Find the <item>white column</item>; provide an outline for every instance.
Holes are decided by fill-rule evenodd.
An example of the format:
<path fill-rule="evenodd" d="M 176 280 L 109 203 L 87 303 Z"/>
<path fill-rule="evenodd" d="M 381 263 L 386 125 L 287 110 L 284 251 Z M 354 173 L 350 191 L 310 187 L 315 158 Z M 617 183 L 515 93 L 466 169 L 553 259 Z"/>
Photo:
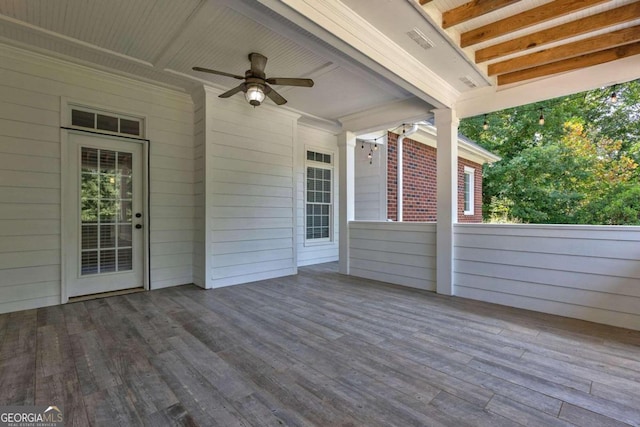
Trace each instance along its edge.
<path fill-rule="evenodd" d="M 457 140 L 459 122 L 454 111 L 449 109 L 434 109 L 435 119 L 435 125 L 437 129 L 437 245 L 436 249 L 437 255 L 437 293 L 448 295 L 454 295 L 453 277 L 454 247 L 454 225 L 457 221 L 458 181 L 458 149 Z"/>
<path fill-rule="evenodd" d="M 350 132 L 346 131 L 338 135 L 339 163 L 339 272 L 343 274 L 349 274 L 349 233 L 348 222 L 355 219 L 355 155 L 356 135 Z"/>
<path fill-rule="evenodd" d="M 396 220 L 399 222 L 403 222 L 403 208 L 404 204 L 403 181 L 404 172 L 403 159 L 403 145 L 404 135 L 402 135 L 397 138 L 396 149 L 396 173 L 397 187 L 396 194 L 397 198 L 396 203 Z"/>

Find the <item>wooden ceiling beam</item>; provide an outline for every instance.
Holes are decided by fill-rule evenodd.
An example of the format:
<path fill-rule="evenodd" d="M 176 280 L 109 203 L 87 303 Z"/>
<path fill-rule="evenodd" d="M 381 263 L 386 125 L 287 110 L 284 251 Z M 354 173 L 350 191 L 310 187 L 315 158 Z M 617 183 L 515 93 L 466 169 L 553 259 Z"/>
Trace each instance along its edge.
<path fill-rule="evenodd" d="M 588 54 L 543 65 L 509 73 L 498 76 L 498 85 L 504 85 L 565 72 L 605 63 L 640 54 L 640 42 L 629 44 Z"/>
<path fill-rule="evenodd" d="M 488 65 L 488 74 L 491 75 L 503 74 L 549 63 L 623 45 L 635 42 L 640 40 L 640 25 L 639 25 L 585 39 L 541 51 Z"/>
<path fill-rule="evenodd" d="M 461 39 L 460 44 L 462 48 L 470 46 L 541 23 L 599 4 L 609 0 L 556 0 L 526 11 L 492 23 L 466 32 L 461 34 Z"/>
<path fill-rule="evenodd" d="M 633 20 L 640 18 L 640 0 L 621 7 L 603 12 L 531 34 L 520 37 L 490 46 L 476 51 L 475 56 L 476 64 L 489 60 L 497 58 L 572 37 Z"/>
<path fill-rule="evenodd" d="M 483 15 L 515 3 L 521 0 L 474 0 L 455 8 L 447 11 L 442 14 L 442 27 L 445 29 Z"/>

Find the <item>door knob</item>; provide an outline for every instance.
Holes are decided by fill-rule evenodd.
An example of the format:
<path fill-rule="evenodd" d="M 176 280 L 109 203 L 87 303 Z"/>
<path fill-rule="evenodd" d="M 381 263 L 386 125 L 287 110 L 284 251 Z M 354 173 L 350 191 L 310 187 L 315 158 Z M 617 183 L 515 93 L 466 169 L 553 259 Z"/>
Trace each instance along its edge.
<path fill-rule="evenodd" d="M 142 225 L 140 224 L 136 224 L 135 227 L 137 229 L 141 229 L 142 227 Z"/>

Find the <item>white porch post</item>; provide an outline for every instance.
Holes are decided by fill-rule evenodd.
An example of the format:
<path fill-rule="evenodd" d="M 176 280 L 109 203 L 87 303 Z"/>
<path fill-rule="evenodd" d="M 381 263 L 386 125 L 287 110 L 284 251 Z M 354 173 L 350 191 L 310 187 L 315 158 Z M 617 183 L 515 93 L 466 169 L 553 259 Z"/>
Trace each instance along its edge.
<path fill-rule="evenodd" d="M 349 237 L 348 222 L 355 218 L 355 155 L 356 135 L 350 132 L 344 131 L 338 137 L 339 161 L 339 272 L 343 274 L 349 274 Z"/>
<path fill-rule="evenodd" d="M 457 221 L 457 211 L 458 191 L 457 187 L 458 167 L 458 149 L 457 140 L 459 123 L 454 110 L 448 109 L 434 109 L 435 119 L 435 125 L 437 129 L 437 240 L 436 244 L 437 260 L 437 293 L 448 295 L 454 295 L 453 278 L 454 240 L 453 226 Z"/>

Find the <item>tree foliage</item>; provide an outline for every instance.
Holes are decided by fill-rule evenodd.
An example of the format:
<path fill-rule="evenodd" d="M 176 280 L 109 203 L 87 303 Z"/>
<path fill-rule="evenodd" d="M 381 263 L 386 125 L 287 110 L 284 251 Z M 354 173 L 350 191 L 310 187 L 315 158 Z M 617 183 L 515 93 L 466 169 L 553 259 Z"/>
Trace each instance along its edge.
<path fill-rule="evenodd" d="M 483 212 L 485 220 L 512 221 L 530 223 L 618 224 L 640 224 L 640 96 L 640 80 L 616 86 L 618 103 L 610 103 L 611 88 L 598 89 L 567 97 L 509 109 L 490 114 L 487 118 L 489 129 L 483 130 L 484 116 L 461 120 L 460 132 L 502 157 L 502 160 L 483 169 Z M 539 114 L 544 114 L 545 122 L 542 127 L 538 122 Z"/>

